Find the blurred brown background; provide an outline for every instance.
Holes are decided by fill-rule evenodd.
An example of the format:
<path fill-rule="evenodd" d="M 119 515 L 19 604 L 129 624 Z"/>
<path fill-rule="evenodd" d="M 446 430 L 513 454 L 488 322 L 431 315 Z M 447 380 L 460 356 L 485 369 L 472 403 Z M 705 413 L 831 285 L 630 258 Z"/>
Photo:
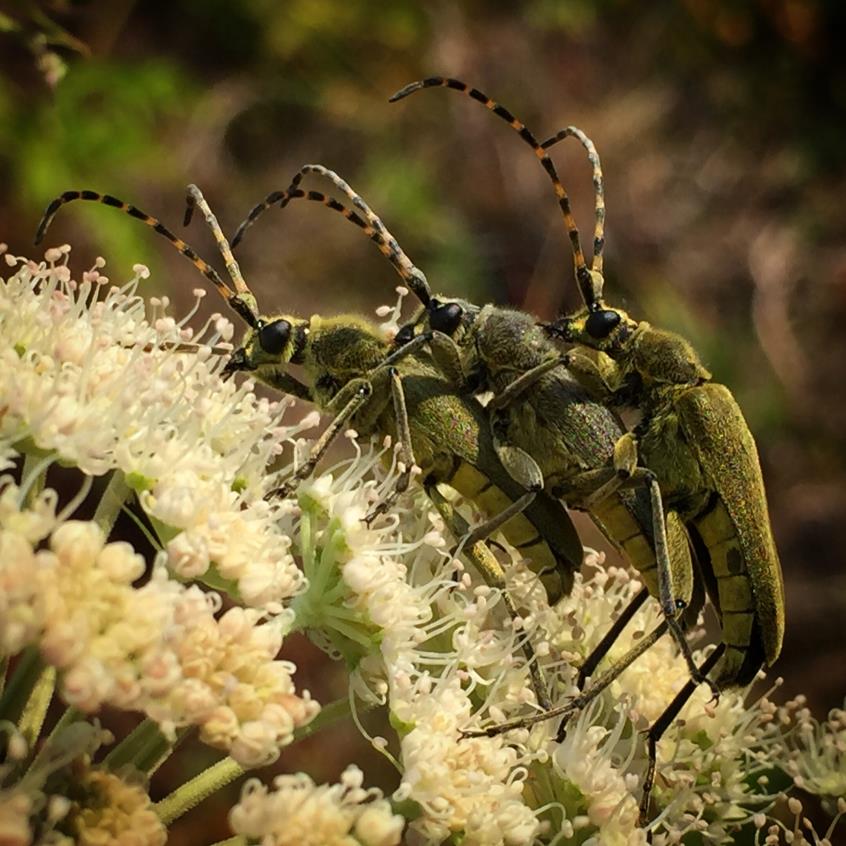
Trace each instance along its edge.
<path fill-rule="evenodd" d="M 593 136 L 604 162 L 608 211 L 606 273 L 608 297 L 654 323 L 686 333 L 716 376 L 735 392 L 758 440 L 786 582 L 789 630 L 778 671 L 786 680 L 781 696 L 805 692 L 818 715 L 842 703 L 846 688 L 846 580 L 842 551 L 846 538 L 846 392 L 843 388 L 846 332 L 846 66 L 842 58 L 846 4 L 821 0 L 533 0 L 521 4 L 340 0 L 177 0 L 169 3 L 109 2 L 0 3 L 0 237 L 14 252 L 37 255 L 30 243 L 44 205 L 66 188 L 114 192 L 178 228 L 186 183 L 200 184 L 228 233 L 267 191 L 285 187 L 300 164 L 317 161 L 337 170 L 370 202 L 437 290 L 524 307 L 546 318 L 577 304 L 570 254 L 549 183 L 531 153 L 506 125 L 454 92 L 430 91 L 390 106 L 386 97 L 408 82 L 434 73 L 462 77 L 507 105 L 541 137 L 573 122 Z M 265 306 L 301 313 L 365 310 L 393 300 L 393 270 L 355 228 L 324 208 L 304 203 L 270 212 L 249 234 L 239 252 L 245 274 Z M 81 272 L 104 252 L 113 281 L 128 278 L 132 262 L 143 261 L 154 269 L 150 290 L 184 303 L 204 280 L 162 240 L 137 223 L 103 207 L 78 204 L 60 213 L 47 243 L 73 242 L 72 264 Z M 566 141 L 554 153 L 584 233 L 592 228 L 592 192 L 588 167 L 578 143 Z M 333 778 L 348 761 L 362 759 L 345 727 L 330 756 L 323 745 L 299 749 L 279 767 L 307 766 L 317 778 Z M 312 650 L 296 658 L 316 695 L 329 694 Z M 211 812 L 191 823 L 197 842 L 209 841 L 220 819 Z M 196 222 L 187 237 L 204 255 L 215 257 L 211 239 Z"/>

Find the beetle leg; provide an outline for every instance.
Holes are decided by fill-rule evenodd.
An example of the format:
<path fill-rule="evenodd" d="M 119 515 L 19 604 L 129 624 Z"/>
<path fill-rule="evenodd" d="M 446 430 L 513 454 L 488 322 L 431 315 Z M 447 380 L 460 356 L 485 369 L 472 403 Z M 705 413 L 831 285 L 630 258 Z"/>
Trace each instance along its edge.
<path fill-rule="evenodd" d="M 483 540 L 476 540 L 457 547 L 472 561 L 487 585 L 500 591 L 505 607 L 512 620 L 516 621 L 520 619 L 519 613 L 506 589 L 504 570 Z M 466 521 L 449 501 L 441 494 L 436 485 L 427 485 L 426 490 L 428 495 L 455 537 L 468 537 L 472 534 Z M 532 684 L 538 703 L 545 711 L 552 707 L 545 681 L 537 660 L 536 653 L 527 637 L 521 640 L 521 649 L 526 659 L 530 674 Z"/>
<path fill-rule="evenodd" d="M 566 355 L 566 365 L 568 370 L 595 400 L 606 403 L 610 403 L 623 383 L 623 374 L 618 364 L 606 355 L 599 353 L 594 356 L 588 355 L 584 349 L 575 348 Z"/>
<path fill-rule="evenodd" d="M 373 385 L 367 379 L 356 379 L 349 382 L 333 399 L 329 405 L 329 411 L 343 403 L 342 408 L 312 447 L 307 458 L 284 484 L 270 491 L 265 495 L 265 499 L 283 498 L 291 494 L 300 482 L 310 476 L 316 466 L 335 439 L 348 424 L 351 419 L 367 402 L 373 394 Z"/>
<path fill-rule="evenodd" d="M 482 730 L 463 732 L 462 737 L 490 737 L 517 728 L 527 728 L 537 723 L 559 716 L 565 717 L 565 723 L 571 716 L 585 707 L 639 657 L 651 647 L 667 630 L 666 622 L 662 621 L 653 631 L 639 640 L 636 645 L 599 676 L 579 695 L 570 699 L 564 704 L 540 713 L 507 721 Z"/>
<path fill-rule="evenodd" d="M 459 548 L 477 543 L 487 538 L 512 518 L 526 509 L 536 497 L 536 492 L 530 491 L 520 497 L 497 514 L 472 528 L 460 541 Z"/>
<path fill-rule="evenodd" d="M 415 460 L 411 442 L 411 435 L 405 396 L 401 379 L 395 368 L 391 367 L 389 373 L 391 392 L 397 428 L 398 444 L 402 466 L 401 470 L 393 489 L 380 503 L 367 514 L 364 520 L 368 526 L 380 515 L 386 512 L 395 503 L 399 496 L 407 490 L 415 468 Z"/>
<path fill-rule="evenodd" d="M 305 385 L 290 374 L 281 370 L 270 370 L 267 374 L 262 376 L 262 381 L 271 387 L 285 394 L 314 403 L 315 399 L 311 390 Z M 235 372 L 234 367 L 232 372 Z"/>
<path fill-rule="evenodd" d="M 673 595 L 672 570 L 668 549 L 666 526 L 660 490 L 657 480 L 651 472 L 647 471 L 648 475 L 646 482 L 650 491 L 654 531 L 654 545 L 658 579 L 660 607 L 671 632 L 689 668 L 692 682 L 696 685 L 703 683 L 708 684 L 715 698 L 719 697 L 720 691 L 716 684 L 697 666 L 683 631 L 680 620 L 688 601 Z"/>
<path fill-rule="evenodd" d="M 657 742 L 676 718 L 683 707 L 692 695 L 697 685 L 696 679 L 690 679 L 684 686 L 647 732 L 647 741 L 649 762 L 643 785 L 643 792 L 640 805 L 640 825 L 645 826 L 648 821 L 648 817 L 651 793 L 654 783 L 657 758 Z M 708 657 L 698 669 L 698 674 L 706 676 L 709 671 L 715 666 L 725 650 L 725 645 L 721 643 Z"/>
<path fill-rule="evenodd" d="M 431 332 L 430 348 L 432 356 L 438 368 L 449 380 L 457 390 L 462 391 L 467 390 L 468 386 L 467 375 L 463 368 L 460 349 L 453 339 L 448 335 L 438 331 Z"/>
<path fill-rule="evenodd" d="M 491 399 L 487 406 L 488 410 L 497 410 L 505 408 L 515 401 L 531 387 L 544 375 L 559 366 L 566 366 L 568 359 L 568 355 L 550 359 L 522 373 Z"/>
<path fill-rule="evenodd" d="M 376 369 L 377 371 L 383 368 L 392 366 L 402 359 L 413 353 L 417 352 L 428 343 L 431 341 L 432 333 L 425 332 L 416 336 L 411 340 L 401 346 L 395 348 L 381 363 Z"/>
<path fill-rule="evenodd" d="M 648 588 L 644 586 L 632 599 L 616 619 L 603 637 L 587 657 L 580 668 L 577 684 L 579 688 L 583 689 L 587 678 L 591 677 L 596 668 L 618 638 L 627 625 L 649 596 Z"/>
<path fill-rule="evenodd" d="M 494 411 L 491 415 L 491 429 L 494 448 L 500 461 L 510 477 L 529 492 L 536 492 L 544 489 L 544 479 L 542 471 L 534 458 L 524 450 L 510 443 L 507 437 L 508 416 Z"/>
<path fill-rule="evenodd" d="M 669 555 L 667 528 L 660 489 L 655 476 L 650 470 L 637 466 L 637 444 L 630 432 L 620 438 L 615 445 L 613 462 L 613 476 L 603 481 L 603 472 L 607 477 L 612 468 L 602 468 L 580 474 L 573 480 L 574 488 L 581 489 L 593 482 L 600 486 L 576 502 L 579 507 L 589 509 L 621 488 L 645 484 L 649 492 L 652 516 L 654 552 L 657 569 L 659 595 L 658 600 L 667 625 L 687 664 L 693 680 L 697 683 L 707 683 L 715 696 L 719 696 L 719 689 L 696 665 L 689 645 L 682 629 L 681 616 L 690 596 L 681 597 L 674 595 L 673 570 Z M 572 500 L 569 486 L 562 495 L 568 501 Z"/>

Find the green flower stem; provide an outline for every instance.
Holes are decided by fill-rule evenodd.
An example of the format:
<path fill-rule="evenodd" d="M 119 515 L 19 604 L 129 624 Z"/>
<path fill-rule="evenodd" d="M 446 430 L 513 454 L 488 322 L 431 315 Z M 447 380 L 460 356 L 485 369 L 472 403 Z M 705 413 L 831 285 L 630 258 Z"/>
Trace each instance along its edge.
<path fill-rule="evenodd" d="M 320 711 L 310 723 L 297 729 L 294 733 L 294 743 L 306 738 L 350 715 L 351 710 L 349 697 L 344 697 L 321 707 Z M 360 713 L 368 710 L 376 706 L 364 705 L 360 707 Z"/>
<path fill-rule="evenodd" d="M 196 726 L 187 726 L 177 730 L 175 739 L 172 743 L 164 740 L 166 746 L 162 746 L 161 743 L 151 748 L 146 755 L 142 756 L 136 764 L 141 769 L 151 777 L 195 730 Z"/>
<path fill-rule="evenodd" d="M 28 701 L 41 676 L 44 665 L 37 647 L 28 647 L 22 652 L 0 700 L 0 719 L 16 723 L 21 717 Z"/>
<path fill-rule="evenodd" d="M 30 750 L 33 748 L 40 734 L 55 689 L 56 669 L 51 666 L 44 666 L 25 706 L 18 726 Z"/>
<path fill-rule="evenodd" d="M 132 494 L 132 490 L 127 484 L 123 473 L 115 469 L 97 507 L 93 519 L 96 524 L 101 528 L 105 536 L 108 537 L 122 508 Z"/>
<path fill-rule="evenodd" d="M 126 765 L 131 765 L 142 772 L 147 773 L 156 768 L 173 750 L 174 744 L 166 739 L 155 722 L 146 717 L 141 723 L 108 754 L 104 760 L 104 764 L 112 771 L 116 771 Z"/>
<path fill-rule="evenodd" d="M 46 476 L 48 467 L 51 462 L 45 462 L 43 454 L 35 454 L 27 452 L 24 456 L 21 478 L 24 484 L 32 474 L 37 472 L 37 476 L 32 481 L 26 496 L 27 502 L 31 504 L 43 490 L 46 482 Z"/>
<path fill-rule="evenodd" d="M 73 723 L 84 719 L 84 714 L 71 706 L 64 711 L 60 717 L 28 767 L 28 771 L 37 770 L 44 756 L 50 753 L 52 740 L 60 735 L 63 730 Z"/>
<path fill-rule="evenodd" d="M 244 774 L 245 770 L 230 757 L 226 757 L 184 784 L 153 806 L 164 825 L 168 825 L 198 805 L 210 796 Z M 295 743 L 307 737 L 349 715 L 350 711 L 349 698 L 343 698 L 324 706 L 312 722 L 296 730 L 292 742 Z"/>
<path fill-rule="evenodd" d="M 301 513 L 299 546 L 302 554 L 302 564 L 304 574 L 311 584 L 315 566 L 315 551 L 313 541 L 313 533 L 312 516 L 310 512 L 307 508 L 303 508 Z"/>

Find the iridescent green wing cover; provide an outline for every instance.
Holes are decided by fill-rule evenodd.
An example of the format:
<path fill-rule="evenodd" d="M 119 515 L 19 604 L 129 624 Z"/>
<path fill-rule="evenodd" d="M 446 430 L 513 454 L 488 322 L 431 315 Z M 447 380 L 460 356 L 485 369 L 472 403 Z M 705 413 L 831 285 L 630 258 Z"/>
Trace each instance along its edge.
<path fill-rule="evenodd" d="M 508 473 L 496 455 L 486 411 L 474 398 L 460 395 L 426 357 L 412 356 L 402 364 L 402 376 L 416 460 L 426 474 L 431 473 L 436 480 L 449 482 L 454 479 L 459 490 L 472 489 L 472 498 L 492 516 L 525 492 Z M 541 491 L 525 511 L 525 518 L 536 528 L 528 534 L 526 544 L 518 544 L 531 558 L 532 535 L 536 542 L 544 541 L 554 553 L 564 592 L 569 590 L 573 574 L 581 567 L 583 548 L 577 532 L 567 512 L 559 502 Z M 456 459 L 460 459 L 464 466 L 458 466 Z"/>
<path fill-rule="evenodd" d="M 692 450 L 708 475 L 711 486 L 717 491 L 737 529 L 737 538 L 749 575 L 767 663 L 771 665 L 780 653 L 784 630 L 784 592 L 781 568 L 770 525 L 764 486 L 756 445 L 738 404 L 727 388 L 719 384 L 707 383 L 693 389 L 685 390 L 675 403 L 680 422 Z"/>

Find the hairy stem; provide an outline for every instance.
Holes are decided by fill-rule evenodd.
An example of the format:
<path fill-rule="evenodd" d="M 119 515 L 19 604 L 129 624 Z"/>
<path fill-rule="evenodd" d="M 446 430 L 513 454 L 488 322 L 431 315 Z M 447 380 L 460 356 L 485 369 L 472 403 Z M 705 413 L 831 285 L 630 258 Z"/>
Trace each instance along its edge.
<path fill-rule="evenodd" d="M 37 647 L 27 647 L 21 654 L 0 700 L 0 719 L 16 723 L 21 717 L 33 691 L 41 676 L 44 665 Z"/>
<path fill-rule="evenodd" d="M 39 676 L 24 707 L 20 721 L 19 728 L 26 742 L 29 749 L 33 748 L 40 734 L 55 689 L 56 669 L 51 666 L 44 666 Z"/>
<path fill-rule="evenodd" d="M 168 825 L 199 804 L 213 794 L 244 774 L 245 770 L 230 757 L 226 757 L 201 773 L 178 788 L 155 805 L 155 810 L 164 824 Z M 295 743 L 307 737 L 349 715 L 350 711 L 349 698 L 343 698 L 324 706 L 312 722 L 296 731 L 292 742 Z"/>

